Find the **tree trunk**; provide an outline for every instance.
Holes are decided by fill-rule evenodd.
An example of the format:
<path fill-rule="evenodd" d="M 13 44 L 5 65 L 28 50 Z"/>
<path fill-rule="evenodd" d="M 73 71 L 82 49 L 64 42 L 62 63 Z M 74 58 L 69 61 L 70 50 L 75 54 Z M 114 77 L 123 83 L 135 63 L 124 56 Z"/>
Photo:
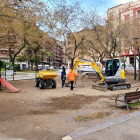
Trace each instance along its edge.
<path fill-rule="evenodd" d="M 33 68 L 33 61 L 31 61 L 31 66 L 30 70 L 34 69 Z"/>
<path fill-rule="evenodd" d="M 72 58 L 71 61 L 71 68 L 75 67 L 74 66 L 74 58 Z"/>
<path fill-rule="evenodd" d="M 17 71 L 15 69 L 15 67 L 14 58 L 11 58 L 12 63 L 13 67 L 13 72 Z"/>
<path fill-rule="evenodd" d="M 100 62 L 102 63 L 103 59 L 104 58 L 100 58 Z"/>
<path fill-rule="evenodd" d="M 42 68 L 43 66 L 43 52 L 42 54 Z"/>
<path fill-rule="evenodd" d="M 14 82 L 14 78 L 15 66 L 14 61 L 15 59 L 11 57 L 11 59 L 13 67 L 13 80 Z"/>
<path fill-rule="evenodd" d="M 38 71 L 38 64 L 37 55 L 37 51 L 33 52 L 35 53 L 35 62 L 36 68 Z"/>

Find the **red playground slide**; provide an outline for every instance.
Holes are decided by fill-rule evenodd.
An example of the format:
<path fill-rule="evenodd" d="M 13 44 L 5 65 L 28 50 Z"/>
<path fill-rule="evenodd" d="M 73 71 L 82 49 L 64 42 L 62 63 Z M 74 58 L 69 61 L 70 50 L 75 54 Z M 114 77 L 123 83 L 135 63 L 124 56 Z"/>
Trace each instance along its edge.
<path fill-rule="evenodd" d="M 11 90 L 17 92 L 15 91 L 19 91 L 21 90 L 14 87 L 5 80 L 2 78 L 0 78 L 1 83 L 3 84 Z"/>

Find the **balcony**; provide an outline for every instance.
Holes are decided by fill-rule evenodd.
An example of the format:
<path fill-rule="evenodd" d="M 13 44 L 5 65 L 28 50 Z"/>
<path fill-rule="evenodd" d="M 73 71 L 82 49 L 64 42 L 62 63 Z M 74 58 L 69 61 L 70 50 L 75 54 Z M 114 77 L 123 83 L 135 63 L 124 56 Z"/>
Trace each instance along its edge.
<path fill-rule="evenodd" d="M 55 59 L 59 61 L 59 57 L 58 57 Z"/>
<path fill-rule="evenodd" d="M 58 57 L 59 57 L 59 53 L 54 54 Z"/>

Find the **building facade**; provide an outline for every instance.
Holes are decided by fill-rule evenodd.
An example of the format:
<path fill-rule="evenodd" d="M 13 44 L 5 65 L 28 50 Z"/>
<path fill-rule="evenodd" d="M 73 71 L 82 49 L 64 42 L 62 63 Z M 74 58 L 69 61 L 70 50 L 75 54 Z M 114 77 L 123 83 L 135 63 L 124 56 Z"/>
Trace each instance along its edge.
<path fill-rule="evenodd" d="M 140 0 L 134 2 L 133 1 L 128 3 L 122 4 L 115 7 L 111 7 L 113 8 L 108 9 L 107 15 L 110 20 L 111 20 L 112 24 L 112 28 L 114 28 L 118 25 L 121 24 L 122 21 L 129 21 L 133 23 L 134 23 L 136 19 L 140 18 Z M 129 63 L 133 65 L 134 65 L 134 53 L 136 56 L 140 55 L 136 51 L 135 47 L 130 47 L 132 48 L 125 46 L 124 45 L 124 44 L 121 38 L 120 41 L 120 47 L 122 51 L 122 53 L 120 53 L 119 52 L 118 57 L 123 58 L 125 57 L 127 63 Z M 132 35 L 132 43 L 133 41 L 133 37 L 137 36 L 136 35 L 134 32 Z M 137 60 L 136 65 L 138 68 L 138 62 Z M 132 29 L 133 31 L 133 28 Z"/>
<path fill-rule="evenodd" d="M 63 44 L 59 41 L 57 41 L 57 45 L 52 48 L 51 50 L 46 50 L 49 51 L 53 53 L 53 55 L 47 58 L 43 56 L 42 57 L 43 61 L 43 65 L 48 64 L 48 65 L 52 65 L 56 68 L 58 68 L 62 66 L 63 65 L 68 65 L 67 61 L 66 52 L 65 46 L 63 46 Z M 0 49 L 0 60 L 6 62 L 11 62 L 9 55 L 9 52 L 8 47 L 5 46 L 1 46 Z M 15 62 L 15 64 L 20 64 L 20 68 L 22 69 L 26 69 L 30 67 L 31 67 L 31 63 L 28 61 L 24 62 Z M 33 67 L 34 69 L 35 67 L 35 63 Z M 14 51 L 13 49 L 12 51 Z M 41 63 L 42 65 L 42 62 Z"/>
<path fill-rule="evenodd" d="M 55 69 L 56 68 L 59 68 L 63 65 L 67 66 L 68 64 L 68 60 L 66 54 L 66 46 L 63 45 L 64 43 L 60 41 L 57 40 L 57 45 L 52 47 L 51 49 L 47 50 L 48 51 L 52 52 L 53 54 L 53 55 L 45 60 L 44 58 L 44 62 L 49 65 L 53 65 Z"/>
<path fill-rule="evenodd" d="M 8 49 L 0 49 L 0 60 L 2 61 L 9 62 L 10 61 L 9 52 L 8 54 Z"/>

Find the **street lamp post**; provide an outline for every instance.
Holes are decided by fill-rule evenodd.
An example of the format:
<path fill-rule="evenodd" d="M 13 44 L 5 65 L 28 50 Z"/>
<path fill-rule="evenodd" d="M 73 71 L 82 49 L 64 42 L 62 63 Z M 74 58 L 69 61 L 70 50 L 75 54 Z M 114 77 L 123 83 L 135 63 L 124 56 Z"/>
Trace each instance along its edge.
<path fill-rule="evenodd" d="M 139 59 L 139 82 L 140 80 L 140 50 L 138 45 L 138 47 Z M 139 38 L 137 37 L 132 38 L 137 40 Z M 136 61 L 136 55 L 135 57 L 135 63 Z M 136 40 L 137 44 L 139 43 L 137 42 Z M 136 68 L 135 71 L 136 73 Z"/>
<path fill-rule="evenodd" d="M 140 48 L 139 50 L 139 82 L 140 80 Z"/>
<path fill-rule="evenodd" d="M 136 55 L 134 53 L 134 80 L 136 80 Z"/>

